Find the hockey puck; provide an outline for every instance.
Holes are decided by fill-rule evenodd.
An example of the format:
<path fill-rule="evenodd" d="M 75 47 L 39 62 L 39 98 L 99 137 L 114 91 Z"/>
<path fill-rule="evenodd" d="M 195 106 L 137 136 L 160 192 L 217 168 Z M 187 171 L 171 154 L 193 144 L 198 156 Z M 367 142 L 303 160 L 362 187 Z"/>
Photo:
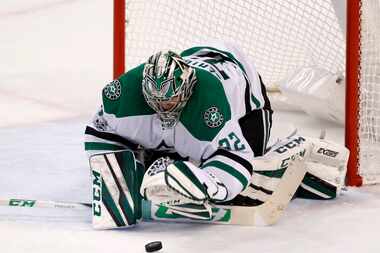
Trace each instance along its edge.
<path fill-rule="evenodd" d="M 159 250 L 162 249 L 162 245 L 161 241 L 153 241 L 155 242 L 151 242 L 145 245 L 145 248 L 146 252 L 154 252 Z"/>

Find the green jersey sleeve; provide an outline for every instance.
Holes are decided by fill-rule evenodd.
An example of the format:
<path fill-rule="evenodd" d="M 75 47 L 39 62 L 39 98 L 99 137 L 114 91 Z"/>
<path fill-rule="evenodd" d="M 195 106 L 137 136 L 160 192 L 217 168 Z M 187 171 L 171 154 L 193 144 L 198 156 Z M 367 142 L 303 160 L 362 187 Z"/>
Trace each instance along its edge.
<path fill-rule="evenodd" d="M 144 99 L 142 92 L 142 86 L 143 72 L 144 64 L 142 64 L 120 76 L 120 78 L 113 81 L 109 84 L 105 86 L 102 93 L 102 97 L 103 105 L 105 113 L 112 114 L 119 118 L 129 116 L 144 115 L 149 114 L 153 114 L 154 112 L 148 105 Z"/>
<path fill-rule="evenodd" d="M 189 132 L 197 139 L 201 141 L 212 141 L 218 134 L 225 124 L 227 122 L 231 119 L 231 111 L 229 103 L 222 85 L 218 78 L 206 71 L 196 68 L 197 84 L 195 87 L 191 98 L 181 114 L 180 121 Z"/>
<path fill-rule="evenodd" d="M 136 150 L 138 146 L 137 142 L 120 131 L 121 120 L 130 121 L 139 116 L 150 115 L 154 114 L 154 112 L 145 101 L 142 92 L 141 83 L 142 85 L 142 74 L 144 65 L 142 64 L 122 75 L 117 79 L 106 85 L 102 91 L 102 103 L 101 107 L 95 115 L 90 123 L 86 126 L 85 135 L 85 149 L 89 155 L 100 152 L 121 150 L 128 149 Z"/>

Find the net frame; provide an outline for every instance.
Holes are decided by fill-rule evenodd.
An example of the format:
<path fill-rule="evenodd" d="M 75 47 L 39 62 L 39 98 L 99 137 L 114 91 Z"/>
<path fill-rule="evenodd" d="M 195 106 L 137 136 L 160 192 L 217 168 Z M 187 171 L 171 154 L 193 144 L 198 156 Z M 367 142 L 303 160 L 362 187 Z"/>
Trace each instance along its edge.
<path fill-rule="evenodd" d="M 364 31 L 363 26 L 363 15 L 369 15 L 363 12 L 363 5 L 361 0 L 347 0 L 347 19 L 346 42 L 344 46 L 346 46 L 345 55 L 345 63 L 346 83 L 346 112 L 345 139 L 346 145 L 350 150 L 350 157 L 348 166 L 347 185 L 359 186 L 363 184 L 374 183 L 380 182 L 378 175 L 370 175 L 369 178 L 364 178 L 360 169 L 363 164 L 363 159 L 373 159 L 376 154 L 380 140 L 377 139 L 380 133 L 378 129 L 371 129 L 371 127 L 361 124 L 360 117 L 369 117 L 364 104 L 360 104 L 360 100 L 368 97 L 363 86 L 365 74 L 361 60 L 363 49 L 360 47 L 364 45 L 361 40 Z M 129 21 L 125 11 L 126 7 L 126 0 L 114 0 L 114 79 L 125 72 L 125 66 L 130 63 L 125 61 L 125 54 L 128 54 L 126 47 L 126 32 L 126 25 Z M 374 149 L 369 157 L 364 151 L 363 146 L 364 141 L 378 146 Z M 282 6 L 284 5 L 284 1 L 269 0 L 268 2 L 275 2 Z M 367 0 L 367 1 L 379 4 L 379 0 Z M 372 121 L 378 121 L 378 118 L 372 116 Z M 271 11 L 269 8 L 262 11 Z M 310 2 L 321 2 L 315 0 Z M 379 166 L 375 170 L 379 171 Z"/>
<path fill-rule="evenodd" d="M 380 1 L 376 0 L 368 0 L 364 1 L 356 0 L 352 1 L 347 1 L 347 24 L 346 67 L 346 108 L 345 139 L 346 145 L 350 151 L 350 158 L 348 164 L 347 185 L 357 186 L 380 183 L 380 109 L 380 92 L 379 88 L 380 84 L 380 18 L 378 14 L 380 10 Z"/>

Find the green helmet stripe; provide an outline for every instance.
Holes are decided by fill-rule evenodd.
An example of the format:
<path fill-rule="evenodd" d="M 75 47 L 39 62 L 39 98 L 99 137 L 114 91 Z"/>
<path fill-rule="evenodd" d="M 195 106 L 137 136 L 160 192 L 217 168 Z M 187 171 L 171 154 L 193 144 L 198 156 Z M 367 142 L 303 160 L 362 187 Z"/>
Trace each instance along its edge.
<path fill-rule="evenodd" d="M 157 112 L 161 119 L 164 128 L 168 127 L 169 128 L 174 126 L 178 120 L 181 112 L 192 93 L 193 88 L 196 83 L 195 70 L 187 64 L 185 62 L 180 56 L 173 52 L 169 51 L 165 52 L 160 52 L 150 57 L 144 67 L 143 76 L 143 92 L 145 99 L 150 107 Z M 175 105 L 169 109 L 164 108 L 161 103 L 166 101 L 174 101 Z"/>

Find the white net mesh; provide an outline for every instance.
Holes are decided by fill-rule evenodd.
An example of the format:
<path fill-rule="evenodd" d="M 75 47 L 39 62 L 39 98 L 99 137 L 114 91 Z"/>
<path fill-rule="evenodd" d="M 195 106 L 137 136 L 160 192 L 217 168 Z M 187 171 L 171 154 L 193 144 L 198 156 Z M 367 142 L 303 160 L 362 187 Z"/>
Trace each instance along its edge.
<path fill-rule="evenodd" d="M 255 63 L 266 84 L 274 84 L 285 77 L 297 67 L 308 65 L 322 66 L 333 72 L 344 70 L 345 48 L 344 36 L 341 30 L 332 5 L 330 1 L 298 0 L 254 0 L 185 0 L 128 0 L 126 7 L 126 17 L 127 21 L 126 32 L 126 64 L 128 69 L 146 60 L 148 56 L 160 50 L 169 49 L 178 51 L 210 39 L 218 39 L 233 42 L 242 48 L 251 58 Z"/>
<path fill-rule="evenodd" d="M 265 83 L 270 88 L 275 88 L 277 83 L 284 79 L 296 69 L 300 67 L 311 66 L 320 67 L 335 73 L 345 71 L 345 35 L 342 30 L 333 5 L 335 0 L 188 0 L 126 0 L 126 66 L 127 70 L 147 60 L 149 56 L 158 51 L 168 49 L 179 51 L 211 39 L 218 39 L 235 43 L 248 55 L 255 64 Z M 362 41 L 361 54 L 362 58 L 360 80 L 360 152 L 359 156 L 361 167 L 360 173 L 364 178 L 365 183 L 379 182 L 380 146 L 380 40 L 379 0 L 364 0 L 362 7 L 362 24 L 361 33 Z"/>
<path fill-rule="evenodd" d="M 359 90 L 360 96 L 359 103 L 359 122 L 360 126 L 359 135 L 359 161 L 360 165 L 359 173 L 362 177 L 365 184 L 380 182 L 380 0 L 367 0 L 362 2 L 361 11 L 361 38 L 360 53 L 361 57 L 360 72 L 360 81 Z"/>

